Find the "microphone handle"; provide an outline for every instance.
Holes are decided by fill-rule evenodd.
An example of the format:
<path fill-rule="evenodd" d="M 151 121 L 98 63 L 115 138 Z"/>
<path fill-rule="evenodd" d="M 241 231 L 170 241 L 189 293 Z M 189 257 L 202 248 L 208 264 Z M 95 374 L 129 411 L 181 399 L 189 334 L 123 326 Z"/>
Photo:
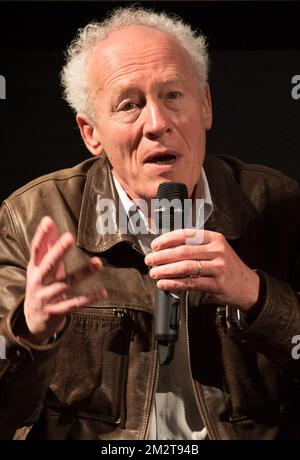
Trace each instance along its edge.
<path fill-rule="evenodd" d="M 179 319 L 180 300 L 169 292 L 158 289 L 157 288 L 156 295 L 155 326 L 154 332 L 159 348 L 159 360 L 161 365 L 167 364 L 172 360 L 174 353 L 175 343 L 178 337 Z"/>
<path fill-rule="evenodd" d="M 169 292 L 158 289 L 156 291 L 155 314 L 155 327 L 154 331 L 155 337 L 158 343 L 159 360 L 161 365 L 168 364 L 172 359 L 174 355 L 175 345 L 178 336 L 180 305 L 180 300 L 178 296 Z M 157 193 L 157 197 L 159 201 L 159 206 L 154 210 L 157 228 L 163 233 L 172 231 L 176 228 L 184 228 L 184 200 L 188 198 L 188 191 L 186 185 L 181 183 L 170 183 L 166 182 L 159 185 Z M 167 200 L 169 207 L 164 203 L 163 200 Z"/>

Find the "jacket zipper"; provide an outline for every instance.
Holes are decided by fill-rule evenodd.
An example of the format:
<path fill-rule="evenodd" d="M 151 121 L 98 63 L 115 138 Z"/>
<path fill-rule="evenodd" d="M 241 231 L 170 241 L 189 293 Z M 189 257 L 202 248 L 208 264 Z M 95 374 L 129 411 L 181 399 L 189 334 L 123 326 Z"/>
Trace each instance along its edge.
<path fill-rule="evenodd" d="M 193 391 L 195 399 L 200 416 L 204 424 L 207 429 L 209 439 L 218 439 L 209 421 L 208 413 L 205 407 L 205 403 L 202 391 L 199 395 L 194 381 L 192 375 L 190 360 L 189 342 L 188 323 L 188 299 L 189 291 L 187 291 L 185 297 L 185 323 L 187 342 L 188 367 L 190 380 L 191 379 Z M 147 439 L 149 434 L 150 418 L 152 414 L 153 402 L 154 397 L 157 389 L 159 376 L 158 352 L 158 348 L 156 348 L 155 362 L 154 364 L 155 370 L 154 377 L 151 383 L 152 390 L 151 392 L 149 404 L 147 410 L 147 421 L 145 427 L 146 428 L 142 431 L 142 435 L 141 439 Z"/>
<path fill-rule="evenodd" d="M 79 315 L 82 313 L 89 315 L 94 315 L 100 313 L 110 314 L 113 316 L 122 317 L 128 313 L 127 309 L 118 307 L 112 307 L 114 306 L 110 307 L 85 307 L 79 308 L 81 309 L 74 312 Z"/>
<path fill-rule="evenodd" d="M 217 439 L 217 437 L 212 426 L 209 421 L 209 416 L 205 404 L 204 396 L 203 395 L 202 390 L 199 392 L 196 387 L 192 374 L 190 359 L 190 345 L 189 341 L 188 322 L 188 301 L 189 291 L 187 291 L 185 295 L 185 322 L 187 342 L 188 366 L 189 371 L 189 375 L 191 379 L 195 399 L 199 413 L 204 424 L 207 429 L 209 439 Z"/>
<path fill-rule="evenodd" d="M 221 374 L 223 390 L 224 395 L 228 413 L 229 415 L 229 419 L 232 420 L 232 414 L 233 412 L 232 408 L 232 404 L 228 387 L 226 379 L 225 369 L 224 368 L 222 359 L 220 356 L 219 361 L 219 365 L 221 370 Z M 218 306 L 216 312 L 216 321 L 217 329 L 221 332 L 223 328 L 223 322 L 224 314 L 226 310 L 226 306 Z"/>
<path fill-rule="evenodd" d="M 159 375 L 158 351 L 158 347 L 156 345 L 154 364 L 154 375 L 151 382 L 150 395 L 149 403 L 147 408 L 146 411 L 146 422 L 144 425 L 144 427 L 141 432 L 141 439 L 147 439 L 149 435 L 150 423 L 151 416 L 153 412 L 153 407 L 155 395 L 157 390 Z M 144 256 L 146 255 L 143 252 L 137 244 L 133 244 L 132 247 L 136 252 Z M 153 336 L 154 338 L 154 333 Z"/>
<path fill-rule="evenodd" d="M 154 378 L 152 379 L 151 386 L 152 390 L 151 391 L 150 397 L 149 406 L 147 409 L 147 420 L 145 425 L 145 429 L 142 432 L 141 440 L 142 439 L 148 439 L 149 433 L 151 416 L 153 415 L 153 407 L 157 390 L 159 377 L 159 371 L 158 352 L 158 348 L 156 348 L 154 367 L 155 371 L 154 372 Z M 155 409 L 155 415 L 156 413 L 156 407 Z"/>

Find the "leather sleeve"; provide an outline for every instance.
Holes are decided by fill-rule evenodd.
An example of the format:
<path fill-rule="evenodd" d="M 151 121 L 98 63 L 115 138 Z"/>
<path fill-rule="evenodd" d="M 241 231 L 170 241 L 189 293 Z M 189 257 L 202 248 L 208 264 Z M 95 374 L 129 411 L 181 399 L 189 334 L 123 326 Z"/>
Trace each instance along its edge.
<path fill-rule="evenodd" d="M 263 354 L 274 363 L 299 380 L 300 376 L 300 350 L 296 354 L 297 336 L 300 340 L 300 193 L 298 185 L 294 183 L 293 187 L 286 191 L 285 204 L 282 214 L 282 229 L 279 236 L 277 246 L 273 247 L 273 251 L 279 251 L 279 245 L 284 244 L 286 248 L 285 252 L 289 260 L 289 272 L 284 281 L 260 269 L 260 274 L 263 278 L 265 289 L 265 300 L 255 320 L 241 332 L 232 335 L 233 339 L 249 349 Z M 275 228 L 270 228 L 269 232 L 276 232 Z"/>
<path fill-rule="evenodd" d="M 29 251 L 17 230 L 16 219 L 5 201 L 0 211 L 0 323 L 0 432 L 0 439 L 9 439 L 13 437 L 16 430 L 33 424 L 38 418 L 43 406 L 43 402 L 53 367 L 55 351 L 59 345 L 60 340 L 51 345 L 39 346 L 33 346 L 14 334 L 14 326 L 17 322 L 21 324 L 25 321 L 23 313 L 23 303 L 25 291 L 26 271 Z"/>

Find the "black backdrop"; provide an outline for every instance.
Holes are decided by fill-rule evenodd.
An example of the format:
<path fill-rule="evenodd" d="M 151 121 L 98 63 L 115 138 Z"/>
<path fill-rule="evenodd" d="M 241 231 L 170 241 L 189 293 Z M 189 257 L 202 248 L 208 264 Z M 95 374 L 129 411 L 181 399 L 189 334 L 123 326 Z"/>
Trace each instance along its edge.
<path fill-rule="evenodd" d="M 248 161 L 263 163 L 281 170 L 300 180 L 300 90 L 292 96 L 292 78 L 300 73 L 300 2 L 251 2 L 177 1 L 153 2 L 139 2 L 159 10 L 164 9 L 178 14 L 198 28 L 209 38 L 212 63 L 210 77 L 214 108 L 214 125 L 208 136 L 208 153 L 227 153 Z M 0 74 L 6 79 L 6 99 L 0 99 L 0 200 L 31 179 L 42 174 L 78 163 L 89 156 L 82 142 L 71 111 L 62 99 L 58 75 L 63 63 L 63 51 L 79 27 L 94 19 L 100 19 L 110 8 L 132 2 L 73 1 L 61 2 L 11 2 L 0 2 Z"/>

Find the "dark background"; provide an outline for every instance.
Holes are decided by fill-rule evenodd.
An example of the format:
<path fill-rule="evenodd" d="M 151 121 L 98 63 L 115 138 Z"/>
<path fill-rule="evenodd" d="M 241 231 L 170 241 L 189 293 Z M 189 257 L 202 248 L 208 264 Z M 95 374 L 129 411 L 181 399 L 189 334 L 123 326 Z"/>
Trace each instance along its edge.
<path fill-rule="evenodd" d="M 294 100 L 291 95 L 292 85 L 291 80 L 294 75 L 300 75 L 300 2 L 255 2 L 173 1 L 157 2 L 139 2 L 144 6 L 177 13 L 207 35 L 210 44 L 211 62 L 210 78 L 214 108 L 214 125 L 208 136 L 208 153 L 227 153 L 248 161 L 263 163 L 276 168 L 300 180 L 300 99 Z M 31 179 L 42 174 L 78 163 L 89 156 L 80 138 L 73 114 L 61 97 L 61 90 L 58 75 L 64 62 L 63 51 L 74 35 L 77 29 L 93 19 L 101 19 L 110 8 L 133 2 L 70 1 L 64 2 L 0 2 L 0 74 L 6 78 L 7 89 L 6 100 L 0 100 L 0 200 Z"/>

